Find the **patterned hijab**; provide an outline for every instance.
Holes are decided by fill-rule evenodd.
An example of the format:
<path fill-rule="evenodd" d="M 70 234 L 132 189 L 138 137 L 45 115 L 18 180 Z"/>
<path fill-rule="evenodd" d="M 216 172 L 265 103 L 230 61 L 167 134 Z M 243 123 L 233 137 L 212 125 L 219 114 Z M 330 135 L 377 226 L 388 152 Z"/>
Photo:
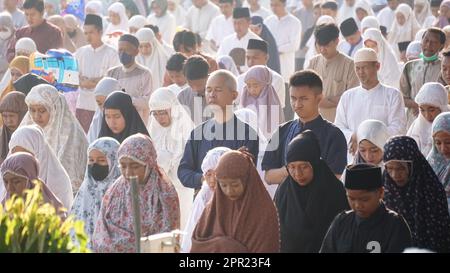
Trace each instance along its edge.
<path fill-rule="evenodd" d="M 250 156 L 244 152 L 234 151 L 226 152 L 220 159 L 216 171 L 216 177 L 219 179 L 227 178 L 240 179 L 245 188 L 243 194 L 238 200 L 232 201 L 224 194 L 219 185 L 217 185 L 212 199 L 205 209 L 193 233 L 191 252 L 235 252 L 264 253 L 279 252 L 280 248 L 279 240 L 279 224 L 277 212 L 275 206 L 263 184 Z"/>
<path fill-rule="evenodd" d="M 88 165 L 86 169 L 84 182 L 81 186 L 72 206 L 71 214 L 75 215 L 77 219 L 85 221 L 85 230 L 89 237 L 91 237 L 94 231 L 95 224 L 100 210 L 102 198 L 107 190 L 120 175 L 117 157 L 117 152 L 120 145 L 115 139 L 109 137 L 105 137 L 96 140 L 88 147 L 88 154 L 93 150 L 97 150 L 103 153 L 106 157 L 108 163 L 109 171 L 108 175 L 103 181 L 96 181 L 88 172 Z"/>
<path fill-rule="evenodd" d="M 146 173 L 148 174 L 147 183 L 141 186 L 139 194 L 141 218 L 141 231 L 142 237 L 165 232 L 169 232 L 180 227 L 180 214 L 178 197 L 175 189 L 171 182 L 161 173 L 157 163 L 157 158 L 155 149 L 151 140 L 148 136 L 141 134 L 136 134 L 126 139 L 121 145 L 118 152 L 118 158 L 128 158 L 146 166 Z M 131 183 L 122 174 L 107 191 L 103 198 L 100 213 L 95 228 L 94 234 L 92 240 L 93 247 L 96 252 L 135 252 L 136 250 L 134 245 L 135 241 L 133 224 L 131 195 Z"/>
<path fill-rule="evenodd" d="M 384 162 L 395 160 L 399 160 L 408 162 L 410 178 L 408 184 L 401 188 L 397 186 L 385 169 L 384 173 L 385 201 L 387 207 L 397 212 L 405 218 L 411 230 L 413 242 L 413 246 L 424 248 L 439 252 L 446 252 L 450 251 L 450 219 L 444 189 L 437 176 L 420 151 L 414 139 L 406 136 L 397 136 L 390 139 L 384 146 Z"/>
<path fill-rule="evenodd" d="M 432 149 L 430 153 L 427 158 L 431 166 L 441 182 L 448 191 L 450 190 L 450 159 L 446 159 L 438 150 L 434 143 L 433 144 Z M 441 131 L 445 131 L 450 133 L 450 113 L 442 113 L 437 116 L 434 121 L 432 125 L 432 135 L 436 134 L 436 133 Z"/>

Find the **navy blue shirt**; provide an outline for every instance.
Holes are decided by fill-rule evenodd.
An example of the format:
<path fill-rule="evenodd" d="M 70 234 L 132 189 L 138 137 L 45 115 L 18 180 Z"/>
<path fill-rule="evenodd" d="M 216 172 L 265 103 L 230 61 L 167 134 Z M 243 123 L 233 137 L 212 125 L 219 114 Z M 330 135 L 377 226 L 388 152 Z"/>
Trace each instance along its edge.
<path fill-rule="evenodd" d="M 344 169 L 347 164 L 347 145 L 345 137 L 341 130 L 333 124 L 324 119 L 319 115 L 317 118 L 305 124 L 301 123 L 299 119 L 292 120 L 281 125 L 273 135 L 266 149 L 262 163 L 262 170 L 266 171 L 272 169 L 277 169 L 286 165 L 286 157 L 288 145 L 293 138 L 302 132 L 308 129 L 315 133 L 319 141 L 321 152 L 321 156 L 333 172 L 335 174 L 342 174 Z"/>
<path fill-rule="evenodd" d="M 235 115 L 232 119 L 223 124 L 219 124 L 213 119 L 208 120 L 197 127 L 192 131 L 189 139 L 186 144 L 183 156 L 180 163 L 177 174 L 180 181 L 186 187 L 197 189 L 201 188 L 201 182 L 203 174 L 201 168 L 202 162 L 208 151 L 217 147 L 226 147 L 235 150 L 245 146 L 257 161 L 259 149 L 259 141 L 257 133 L 247 124 L 239 120 Z"/>

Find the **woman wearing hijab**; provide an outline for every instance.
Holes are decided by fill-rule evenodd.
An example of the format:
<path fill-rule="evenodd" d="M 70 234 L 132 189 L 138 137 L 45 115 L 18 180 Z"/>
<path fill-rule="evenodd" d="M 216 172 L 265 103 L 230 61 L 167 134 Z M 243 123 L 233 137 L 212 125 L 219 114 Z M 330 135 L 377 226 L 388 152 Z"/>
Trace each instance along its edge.
<path fill-rule="evenodd" d="M 280 219 L 281 241 L 281 252 L 313 252 L 317 253 L 320 249 L 324 237 L 331 223 L 338 213 L 349 208 L 347 202 L 345 190 L 342 184 L 336 177 L 326 164 L 320 157 L 320 148 L 317 138 L 312 131 L 306 130 L 289 143 L 286 157 L 287 163 L 286 167 L 288 171 L 289 175 L 286 179 L 279 187 L 275 196 L 275 201 Z"/>
<path fill-rule="evenodd" d="M 280 73 L 280 62 L 278 48 L 275 39 L 273 35 L 268 28 L 264 23 L 262 16 L 252 16 L 251 21 L 250 29 L 262 39 L 268 43 L 268 49 L 269 59 L 267 63 L 268 67 L 278 73 Z"/>
<path fill-rule="evenodd" d="M 5 205 L 6 201 L 14 195 L 24 197 L 25 191 L 32 189 L 36 186 L 35 182 L 39 184 L 43 199 L 43 203 L 47 203 L 53 206 L 60 217 L 64 219 L 66 218 L 66 213 L 64 209 L 64 206 L 51 190 L 46 185 L 46 184 L 39 179 L 39 164 L 35 157 L 29 153 L 25 152 L 18 152 L 8 157 L 1 166 L 2 183 L 6 189 L 6 195 L 4 199 L 0 201 L 2 205 Z"/>
<path fill-rule="evenodd" d="M 123 4 L 119 2 L 115 2 L 115 3 L 110 6 L 109 6 L 108 10 L 109 16 L 109 23 L 104 33 L 106 35 L 110 35 L 116 32 L 127 33 L 128 33 L 129 28 L 128 21 L 128 17 L 126 13 L 126 9 L 124 5 Z"/>
<path fill-rule="evenodd" d="M 176 19 L 176 23 L 177 27 L 179 26 L 183 26 L 185 22 L 186 16 L 186 11 L 182 5 L 180 5 L 180 0 L 168 0 L 168 10 Z"/>
<path fill-rule="evenodd" d="M 438 252 L 450 252 L 450 219 L 445 191 L 443 186 L 429 164 L 420 151 L 414 139 L 406 136 L 398 136 L 392 138 L 386 143 L 384 148 L 385 152 L 383 159 L 385 163 L 384 180 L 385 193 L 384 200 L 387 207 L 397 212 L 405 218 L 411 230 L 412 238 L 412 246 L 422 248 Z"/>
<path fill-rule="evenodd" d="M 193 232 L 191 253 L 209 253 L 213 252 L 244 253 L 268 253 L 279 252 L 280 248 L 279 225 L 277 211 L 258 174 L 251 156 L 247 152 L 231 151 L 223 154 L 219 161 L 216 171 L 217 184 L 212 199 L 205 209 Z"/>
<path fill-rule="evenodd" d="M 153 88 L 157 89 L 163 86 L 163 81 L 165 73 L 165 69 L 167 62 L 170 57 L 169 55 L 155 36 L 154 32 L 149 28 L 143 28 L 136 32 L 136 36 L 139 41 L 139 54 L 136 58 L 136 61 L 150 70 L 152 74 L 152 80 Z"/>
<path fill-rule="evenodd" d="M 42 131 L 37 125 L 31 125 L 29 126 L 24 126 L 20 127 L 12 134 L 9 146 L 10 154 L 13 154 L 17 152 L 29 152 L 35 156 L 39 163 L 39 176 L 42 180 L 63 204 L 65 208 L 70 209 L 73 199 L 73 193 L 70 179 L 66 171 L 58 160 L 55 154 L 46 141 Z M 1 189 L 0 191 L 0 197 L 1 195 Z"/>
<path fill-rule="evenodd" d="M 9 65 L 10 81 L 8 86 L 2 91 L 1 95 L 0 100 L 4 98 L 10 92 L 15 90 L 13 83 L 18 79 L 25 74 L 29 73 L 29 58 L 24 56 L 18 56 L 13 59 Z"/>
<path fill-rule="evenodd" d="M 370 28 L 374 28 L 380 30 L 380 24 L 378 20 L 375 16 L 367 16 L 361 21 L 361 25 L 360 30 L 361 28 L 361 32 L 364 36 L 366 30 Z"/>
<path fill-rule="evenodd" d="M 121 145 L 118 152 L 118 157 L 122 174 L 106 192 L 103 198 L 99 216 L 95 228 L 92 240 L 94 252 L 135 252 L 135 240 L 132 213 L 132 203 L 130 194 L 131 188 L 130 177 L 137 176 L 139 187 L 139 201 L 141 216 L 141 233 L 142 237 L 174 230 L 179 228 L 179 205 L 176 190 L 168 178 L 162 174 L 157 164 L 157 155 L 151 139 L 147 136 L 140 134 L 136 134 L 126 139 Z"/>
<path fill-rule="evenodd" d="M 284 121 L 284 115 L 278 95 L 272 85 L 272 74 L 266 66 L 257 65 L 252 67 L 246 72 L 244 89 L 240 99 L 240 106 L 243 108 L 249 108 L 253 110 L 257 113 L 259 127 L 266 139 L 269 139 L 274 130 Z"/>
<path fill-rule="evenodd" d="M 102 198 L 108 189 L 120 175 L 120 171 L 117 156 L 117 152 L 120 145 L 116 140 L 108 137 L 104 137 L 97 140 L 90 145 L 88 149 L 88 164 L 86 168 L 85 178 L 76 196 L 70 212 L 72 214 L 79 220 L 84 221 L 86 233 L 90 239 L 93 234 L 97 218 L 100 210 Z"/>
<path fill-rule="evenodd" d="M 388 40 L 392 47 L 398 47 L 398 43 L 414 41 L 416 33 L 420 30 L 420 26 L 416 19 L 414 14 L 410 6 L 406 4 L 400 4 L 395 11 L 396 17 L 391 28 L 391 30 L 388 35 Z"/>
<path fill-rule="evenodd" d="M 15 29 L 13 21 L 11 16 L 8 12 L 0 13 L 0 79 L 2 79 L 8 68 L 8 63 L 9 63 L 8 56 L 8 49 L 15 40 Z"/>
<path fill-rule="evenodd" d="M 173 183 L 178 194 L 180 206 L 180 219 L 181 227 L 183 230 L 191 208 L 194 195 L 193 189 L 183 186 L 179 180 L 177 173 L 179 164 L 184 152 L 186 142 L 195 126 L 183 107 L 181 106 L 176 97 L 168 88 L 159 88 L 152 93 L 149 102 L 149 107 L 151 111 L 151 116 L 149 122 L 148 131 L 153 142 L 158 156 L 158 164 L 165 172 Z"/>
<path fill-rule="evenodd" d="M 135 34 L 135 33 L 146 25 L 148 24 L 146 17 L 143 17 L 145 16 L 138 14 L 140 15 L 135 15 L 129 19 L 129 33 L 131 34 Z"/>
<path fill-rule="evenodd" d="M 88 44 L 86 40 L 83 29 L 81 29 L 79 25 L 78 20 L 74 15 L 70 14 L 67 14 L 63 16 L 63 17 L 66 27 L 66 31 L 67 35 L 71 40 L 75 46 L 76 50 L 77 49 Z"/>
<path fill-rule="evenodd" d="M 25 103 L 25 95 L 19 92 L 13 91 L 7 95 L 1 100 L 0 105 L 0 112 L 2 117 L 3 123 L 0 134 L 0 164 L 4 161 L 9 152 L 9 143 L 11 136 L 14 132 L 19 126 L 28 109 Z"/>
<path fill-rule="evenodd" d="M 363 35 L 363 40 L 365 47 L 374 49 L 377 53 L 378 59 L 380 63 L 380 68 L 378 74 L 379 79 L 383 84 L 391 86 L 399 89 L 399 81 L 401 76 L 401 72 L 398 63 L 395 52 L 394 51 L 384 37 L 379 29 L 370 28 L 365 31 Z"/>
<path fill-rule="evenodd" d="M 428 161 L 444 187 L 446 192 L 449 210 L 450 213 L 450 144 L 450 113 L 447 112 L 439 114 L 433 122 L 432 128 L 433 146 L 431 151 L 427 158 Z"/>
<path fill-rule="evenodd" d="M 129 95 L 122 91 L 113 91 L 106 99 L 103 105 L 103 116 L 102 123 L 98 137 L 98 138 L 107 136 L 112 137 L 121 143 L 129 136 L 139 133 L 149 136 L 147 129 L 139 114 L 133 104 L 130 95 Z"/>
<path fill-rule="evenodd" d="M 96 110 L 88 132 L 87 136 L 88 142 L 91 144 L 98 138 L 100 131 L 103 119 L 103 106 L 107 96 L 113 92 L 121 89 L 119 82 L 116 79 L 108 77 L 103 77 L 97 84 L 94 90 L 94 94 L 96 99 L 97 105 L 98 106 Z"/>
<path fill-rule="evenodd" d="M 152 14 L 148 16 L 148 23 L 158 26 L 159 30 L 162 35 L 162 39 L 168 44 L 172 44 L 176 31 L 176 26 L 177 26 L 175 17 L 168 11 L 168 4 L 167 0 L 153 0 L 151 5 L 152 9 Z"/>
<path fill-rule="evenodd" d="M 358 164 L 367 163 L 384 168 L 383 162 L 384 146 L 389 137 L 387 126 L 382 122 L 377 120 L 369 119 L 364 121 L 358 126 L 357 133 L 357 145 L 358 145 L 353 164 L 355 165 Z"/>
<path fill-rule="evenodd" d="M 119 2 L 123 4 L 125 6 L 127 17 L 130 18 L 136 15 L 140 14 L 140 13 L 136 5 L 133 0 L 120 0 Z"/>
<path fill-rule="evenodd" d="M 219 69 L 224 69 L 229 71 L 234 74 L 233 75 L 237 77 L 239 76 L 239 72 L 234 61 L 230 56 L 226 55 L 221 55 L 223 56 L 219 56 L 216 61 L 219 67 Z"/>
<path fill-rule="evenodd" d="M 28 113 L 22 121 L 21 125 L 37 124 L 43 129 L 46 140 L 69 175 L 75 193 L 77 192 L 84 178 L 84 168 L 87 158 L 86 152 L 88 147 L 86 136 L 81 126 L 75 117 L 69 109 L 64 95 L 57 91 L 55 87 L 45 84 L 41 84 L 32 88 L 30 92 L 26 97 L 25 101 L 29 109 Z"/>
<path fill-rule="evenodd" d="M 421 41 L 412 41 L 408 46 L 406 52 L 406 57 L 407 61 L 416 60 L 414 59 L 419 59 L 422 52 Z"/>
<path fill-rule="evenodd" d="M 449 112 L 447 91 L 441 83 L 430 82 L 424 84 L 420 89 L 414 100 L 419 106 L 419 115 L 413 122 L 406 135 L 411 137 L 416 141 L 419 148 L 423 155 L 427 156 L 431 150 L 433 143 L 431 136 L 432 128 L 432 124 L 435 118 L 442 112 Z"/>
<path fill-rule="evenodd" d="M 434 22 L 435 19 L 431 12 L 431 9 L 429 0 L 414 0 L 414 13 L 417 20 L 419 24 L 422 28 L 428 28 L 432 26 Z"/>
<path fill-rule="evenodd" d="M 443 28 L 448 25 L 449 25 L 450 20 L 450 0 L 443 0 L 440 6 L 439 15 L 434 24 L 434 26 L 435 26 L 442 29 Z"/>
<path fill-rule="evenodd" d="M 67 32 L 66 28 L 66 24 L 62 16 L 58 15 L 53 15 L 47 18 L 47 20 L 51 23 L 55 25 L 61 30 L 61 34 L 63 39 L 63 48 L 73 53 L 75 52 L 77 48 L 76 47 L 74 43 L 70 38 Z"/>
<path fill-rule="evenodd" d="M 86 3 L 85 4 L 85 14 L 94 14 L 99 16 L 102 17 L 103 21 L 103 25 L 104 35 L 106 29 L 109 24 L 104 15 L 104 7 L 102 1 L 93 0 Z"/>
<path fill-rule="evenodd" d="M 358 26 L 360 26 L 363 19 L 368 16 L 373 16 L 375 15 L 370 4 L 365 0 L 357 0 L 354 6 L 354 8 L 355 12 L 354 17 L 357 22 Z"/>
<path fill-rule="evenodd" d="M 201 168 L 203 173 L 204 181 L 200 190 L 196 196 L 193 203 L 191 212 L 187 223 L 184 229 L 185 234 L 182 240 L 180 253 L 189 253 L 191 249 L 192 236 L 194 229 L 198 222 L 204 210 L 208 203 L 211 199 L 214 193 L 215 189 L 217 185 L 217 180 L 215 176 L 215 170 L 220 158 L 223 154 L 232 150 L 226 147 L 216 147 L 209 151 L 208 152 L 202 162 Z"/>

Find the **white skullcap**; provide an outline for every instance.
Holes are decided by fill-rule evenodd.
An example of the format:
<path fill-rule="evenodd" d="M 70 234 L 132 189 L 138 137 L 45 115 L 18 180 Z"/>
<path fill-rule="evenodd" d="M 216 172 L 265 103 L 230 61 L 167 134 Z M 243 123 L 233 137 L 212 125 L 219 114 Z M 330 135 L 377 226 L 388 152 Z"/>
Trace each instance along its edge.
<path fill-rule="evenodd" d="M 360 48 L 355 54 L 354 59 L 354 63 L 363 62 L 378 62 L 377 54 L 373 49 L 369 48 Z"/>
<path fill-rule="evenodd" d="M 231 151 L 232 150 L 226 147 L 216 147 L 208 152 L 203 160 L 201 167 L 203 174 L 210 170 L 214 170 L 216 167 L 218 163 L 221 156 L 225 153 L 229 151 Z"/>
<path fill-rule="evenodd" d="M 36 44 L 35 43 L 32 39 L 27 37 L 23 37 L 18 40 L 15 46 L 15 52 L 25 52 L 30 54 L 36 52 L 37 50 Z"/>

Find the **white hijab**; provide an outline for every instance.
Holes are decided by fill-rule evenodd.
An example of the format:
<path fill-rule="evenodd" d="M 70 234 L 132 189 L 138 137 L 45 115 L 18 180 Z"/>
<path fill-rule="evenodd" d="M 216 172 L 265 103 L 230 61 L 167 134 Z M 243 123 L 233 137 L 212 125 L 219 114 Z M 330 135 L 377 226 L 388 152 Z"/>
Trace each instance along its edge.
<path fill-rule="evenodd" d="M 415 102 L 419 105 L 425 104 L 440 108 L 442 112 L 449 112 L 447 92 L 445 88 L 442 84 L 434 82 L 430 82 L 424 84 L 419 91 L 415 98 Z M 431 150 L 433 144 L 432 135 L 432 124 L 428 121 L 419 113 L 418 117 L 414 120 L 410 128 L 407 133 L 407 135 L 415 139 L 422 153 L 426 158 Z"/>
<path fill-rule="evenodd" d="M 338 11 L 337 20 L 339 23 L 339 24 L 343 22 L 343 21 L 347 19 L 355 16 L 355 9 L 356 3 L 351 7 L 347 5 L 346 1 L 343 1 L 342 5 Z"/>
<path fill-rule="evenodd" d="M 396 8 L 395 14 L 401 13 L 406 18 L 405 23 L 401 26 L 398 22 L 396 18 L 395 18 L 389 34 L 388 35 L 388 39 L 389 43 L 393 46 L 397 46 L 398 43 L 403 42 L 409 42 L 414 40 L 416 33 L 420 30 L 420 26 L 416 19 L 414 14 L 412 10 L 409 5 L 405 4 L 401 4 Z"/>
<path fill-rule="evenodd" d="M 144 27 L 144 26 L 148 24 L 146 17 L 145 17 L 141 15 L 134 15 L 134 16 L 130 18 L 129 23 L 129 28 L 133 27 L 139 30 L 140 29 Z"/>
<path fill-rule="evenodd" d="M 370 4 L 365 0 L 357 0 L 354 6 L 354 17 L 357 22 L 357 23 L 360 27 L 362 21 L 359 21 L 359 20 L 356 13 L 357 9 L 361 9 L 367 12 L 367 16 L 374 16 L 374 13 L 372 8 Z"/>
<path fill-rule="evenodd" d="M 129 22 L 128 16 L 127 18 L 126 10 L 125 6 L 121 3 L 117 2 L 113 4 L 108 8 L 108 12 L 113 12 L 119 14 L 120 19 L 120 23 L 118 25 L 114 25 L 114 24 L 110 22 L 104 34 L 110 34 L 114 32 L 119 31 L 124 33 L 128 33 L 129 27 L 128 20 Z"/>
<path fill-rule="evenodd" d="M 115 91 L 121 90 L 120 84 L 116 79 L 108 77 L 104 77 L 98 82 L 94 91 L 94 96 L 103 96 L 107 97 L 111 93 Z M 103 117 L 103 110 L 97 107 L 87 135 L 87 139 L 89 144 L 93 143 L 97 139 L 99 135 L 102 123 Z"/>
<path fill-rule="evenodd" d="M 358 146 L 361 141 L 366 140 L 370 142 L 377 147 L 383 151 L 384 151 L 384 146 L 389 137 L 390 137 L 388 132 L 387 127 L 384 123 L 378 120 L 368 119 L 363 122 L 358 126 L 357 133 L 357 140 Z M 357 161 L 361 156 L 357 153 L 354 158 Z M 383 160 L 378 164 L 381 168 L 383 165 Z M 353 162 L 356 163 L 360 163 L 362 162 Z"/>
<path fill-rule="evenodd" d="M 163 86 L 164 75 L 166 71 L 165 67 L 170 56 L 156 38 L 154 33 L 151 29 L 147 28 L 142 28 L 135 34 L 140 43 L 140 44 L 147 43 L 151 44 L 151 54 L 148 56 L 144 56 L 140 54 L 137 56 L 136 61 L 150 70 L 152 74 L 153 86 L 155 89 Z"/>
<path fill-rule="evenodd" d="M 374 16 L 366 16 L 361 22 L 361 28 L 360 28 L 363 34 L 364 34 L 365 31 L 370 28 L 380 29 L 380 25 L 378 19 Z"/>
<path fill-rule="evenodd" d="M 28 126 L 20 126 L 12 135 L 9 143 L 10 155 L 13 148 L 19 146 L 25 149 L 36 157 L 39 163 L 39 176 L 49 188 L 62 202 L 65 208 L 70 209 L 73 201 L 73 193 L 71 183 L 67 172 L 58 160 L 55 154 L 48 144 L 44 137 L 42 130 L 36 125 L 30 125 Z"/>
<path fill-rule="evenodd" d="M 414 5 L 419 5 L 423 6 L 422 12 L 418 13 L 415 10 L 415 16 L 418 22 L 422 27 L 428 17 L 433 15 L 432 14 L 429 0 L 414 0 Z"/>
<path fill-rule="evenodd" d="M 379 29 L 370 28 L 365 31 L 363 35 L 364 43 L 368 40 L 370 40 L 377 43 L 378 50 L 377 54 L 380 65 L 380 69 L 378 72 L 379 79 L 381 83 L 397 88 L 399 87 L 399 81 L 401 76 L 401 72 L 398 66 L 398 61 L 394 52 L 394 51 L 389 44 L 385 39 Z"/>
<path fill-rule="evenodd" d="M 78 121 L 69 109 L 67 102 L 63 94 L 59 93 L 55 87 L 47 84 L 41 84 L 32 88 L 29 94 L 26 96 L 25 101 L 28 106 L 33 105 L 43 105 L 50 114 L 50 119 L 47 125 L 43 129 L 46 140 L 67 172 L 74 186 L 74 192 L 77 191 L 84 177 L 84 170 L 87 160 L 87 152 L 88 144 L 85 133 Z M 34 124 L 29 111 L 25 116 L 20 126 Z"/>

